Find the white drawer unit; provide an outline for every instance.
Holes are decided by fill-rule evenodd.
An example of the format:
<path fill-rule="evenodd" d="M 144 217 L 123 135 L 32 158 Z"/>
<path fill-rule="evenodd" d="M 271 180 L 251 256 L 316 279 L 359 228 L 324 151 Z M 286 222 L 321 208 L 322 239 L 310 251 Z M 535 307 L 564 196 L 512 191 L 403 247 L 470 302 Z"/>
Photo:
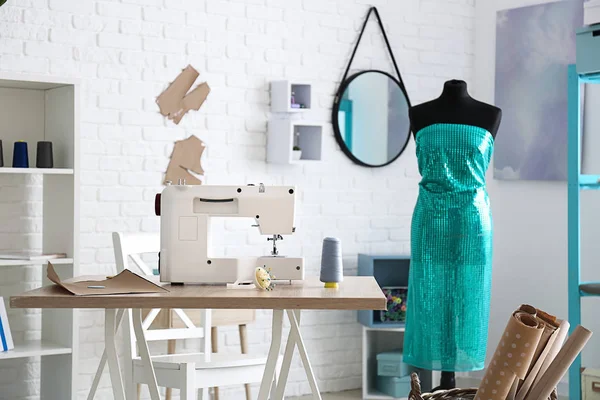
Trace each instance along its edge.
<path fill-rule="evenodd" d="M 586 75 L 600 72 L 600 25 L 593 25 L 584 27 L 578 30 L 576 34 L 576 56 L 577 74 Z"/>
<path fill-rule="evenodd" d="M 600 369 L 596 369 L 586 368 L 582 374 L 582 400 L 600 400 Z"/>
<path fill-rule="evenodd" d="M 584 4 L 584 25 L 589 25 L 600 24 L 600 0 L 587 0 Z"/>

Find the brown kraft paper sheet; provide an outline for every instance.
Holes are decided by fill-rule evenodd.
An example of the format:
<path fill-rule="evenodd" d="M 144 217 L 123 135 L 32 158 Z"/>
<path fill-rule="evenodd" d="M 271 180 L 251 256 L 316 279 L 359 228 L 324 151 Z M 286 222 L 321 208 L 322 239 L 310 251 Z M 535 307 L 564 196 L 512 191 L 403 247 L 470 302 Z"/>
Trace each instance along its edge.
<path fill-rule="evenodd" d="M 146 293 L 158 293 L 169 292 L 168 290 L 126 269 L 112 278 L 103 280 L 95 280 L 75 281 L 71 280 L 63 282 L 55 271 L 51 263 L 48 261 L 47 272 L 47 276 L 49 280 L 68 291 L 72 294 L 78 296 L 103 295 Z"/>
<path fill-rule="evenodd" d="M 524 379 L 533 359 L 535 351 L 540 340 L 544 327 L 535 318 L 526 312 L 515 311 L 509 320 L 496 349 L 475 397 L 476 400 L 505 400 L 511 389 L 516 379 Z"/>

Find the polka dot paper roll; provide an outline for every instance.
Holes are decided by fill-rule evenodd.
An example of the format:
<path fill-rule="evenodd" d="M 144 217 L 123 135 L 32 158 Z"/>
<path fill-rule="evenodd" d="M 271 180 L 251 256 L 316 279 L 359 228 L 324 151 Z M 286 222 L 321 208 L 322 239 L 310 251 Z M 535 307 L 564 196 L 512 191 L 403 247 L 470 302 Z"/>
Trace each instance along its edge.
<path fill-rule="evenodd" d="M 511 317 L 500 340 L 475 397 L 475 400 L 505 400 L 515 380 L 524 378 L 533 359 L 535 350 L 545 327 L 529 314 L 521 311 L 516 311 Z"/>

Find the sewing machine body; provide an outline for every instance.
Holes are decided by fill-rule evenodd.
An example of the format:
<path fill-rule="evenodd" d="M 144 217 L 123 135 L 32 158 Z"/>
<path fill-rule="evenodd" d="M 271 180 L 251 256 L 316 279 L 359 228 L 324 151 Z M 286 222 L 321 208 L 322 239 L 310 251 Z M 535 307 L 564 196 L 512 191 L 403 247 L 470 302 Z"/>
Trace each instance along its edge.
<path fill-rule="evenodd" d="M 161 229 L 160 282 L 185 283 L 238 283 L 253 282 L 256 267 L 260 266 L 270 270 L 277 280 L 304 280 L 304 258 L 282 257 L 277 255 L 275 241 L 282 239 L 282 235 L 291 235 L 294 231 L 295 187 L 273 186 L 233 186 L 185 185 L 168 185 L 163 191 L 160 200 Z M 271 236 L 275 239 L 273 249 L 275 254 L 271 256 L 239 258 L 217 258 L 211 256 L 211 217 L 251 217 L 262 234 Z"/>

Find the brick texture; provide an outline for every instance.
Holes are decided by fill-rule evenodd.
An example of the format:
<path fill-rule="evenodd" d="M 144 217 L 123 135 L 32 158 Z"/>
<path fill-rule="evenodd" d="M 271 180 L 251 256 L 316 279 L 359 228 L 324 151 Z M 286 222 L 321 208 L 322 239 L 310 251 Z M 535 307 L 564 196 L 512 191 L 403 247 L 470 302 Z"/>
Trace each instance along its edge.
<path fill-rule="evenodd" d="M 293 184 L 298 186 L 297 234 L 281 243 L 282 253 L 305 255 L 310 274 L 317 274 L 322 237 L 337 236 L 343 240 L 345 274 L 355 274 L 357 252 L 404 253 L 409 251 L 410 218 L 417 193 L 418 174 L 412 140 L 401 158 L 383 169 L 368 169 L 354 165 L 336 146 L 330 122 L 331 104 L 368 6 L 366 1 L 332 0 L 163 0 L 12 0 L 0 8 L 0 71 L 81 77 L 81 274 L 108 273 L 114 266 L 110 233 L 116 230 L 131 232 L 159 232 L 158 218 L 153 215 L 153 195 L 161 190 L 161 178 L 174 142 L 194 133 L 208 145 L 203 161 L 207 184 Z M 413 104 L 438 96 L 444 81 L 453 78 L 470 80 L 473 66 L 473 0 L 378 0 L 379 8 Z M 264 163 L 269 103 L 269 81 L 283 79 L 312 81 L 315 108 L 307 118 L 325 123 L 323 161 L 305 165 L 279 166 Z M 305 339 L 321 389 L 332 392 L 361 386 L 360 331 L 354 312 L 306 312 L 302 320 Z M 0 176 L 0 250 L 41 246 L 41 178 Z M 188 114 L 178 127 L 160 117 L 154 99 L 187 63 L 195 66 L 213 90 L 202 110 Z M 80 323 L 79 398 L 85 399 L 103 348 L 103 314 L 92 310 L 81 312 Z M 39 398 L 39 360 L 0 361 L 0 400 L 34 400 Z M 215 250 L 218 255 L 254 255 L 268 252 L 268 242 L 242 221 L 215 222 Z M 356 55 L 353 69 L 375 68 L 393 73 L 384 44 L 373 20 Z M 41 284 L 39 267 L 13 267 L 0 269 L 0 294 L 8 298 L 11 294 Z M 9 310 L 15 339 L 39 337 L 40 319 L 39 310 Z M 258 311 L 256 323 L 248 327 L 252 352 L 267 352 L 270 334 L 270 312 Z M 286 395 L 299 395 L 311 392 L 298 357 L 294 359 Z M 219 329 L 221 351 L 239 352 L 237 327 Z M 244 399 L 242 386 L 221 389 L 222 399 Z M 112 400 L 108 376 L 104 376 L 96 400 Z M 199 348 L 195 341 L 185 341 L 178 348 L 192 350 Z M 164 352 L 167 346 L 154 346 L 154 352 Z"/>

